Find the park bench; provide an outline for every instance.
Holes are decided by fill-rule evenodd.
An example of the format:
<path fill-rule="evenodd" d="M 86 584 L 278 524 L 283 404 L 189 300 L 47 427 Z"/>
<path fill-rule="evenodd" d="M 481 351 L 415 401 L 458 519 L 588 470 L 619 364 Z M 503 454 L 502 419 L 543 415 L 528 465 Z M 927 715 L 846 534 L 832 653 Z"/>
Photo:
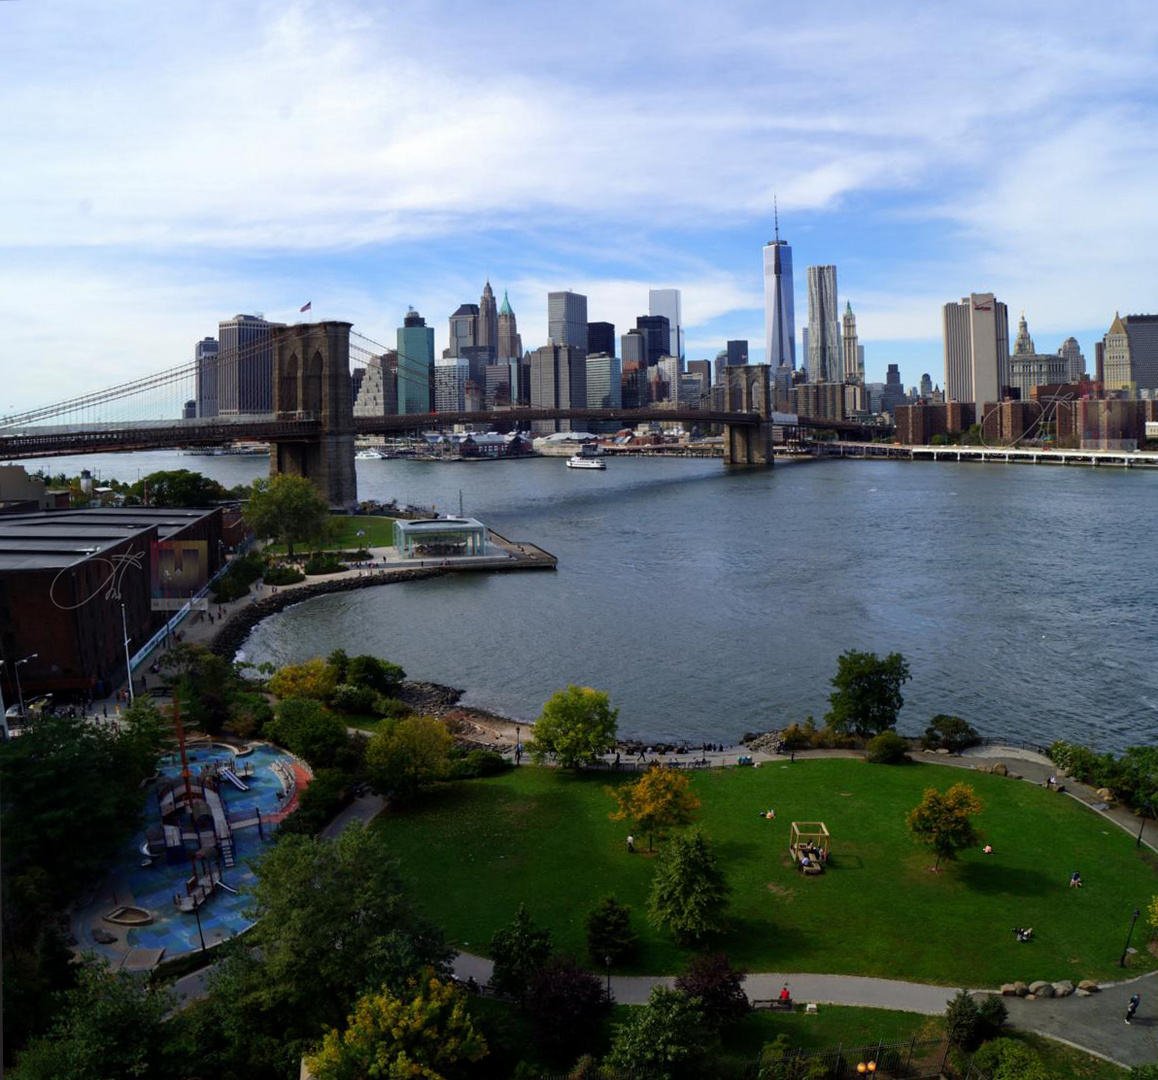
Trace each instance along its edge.
<path fill-rule="evenodd" d="M 776 1011 L 790 1012 L 794 1011 L 795 1003 L 791 998 L 784 1000 L 777 999 L 757 1000 L 753 1000 L 751 1003 L 753 1010 Z"/>

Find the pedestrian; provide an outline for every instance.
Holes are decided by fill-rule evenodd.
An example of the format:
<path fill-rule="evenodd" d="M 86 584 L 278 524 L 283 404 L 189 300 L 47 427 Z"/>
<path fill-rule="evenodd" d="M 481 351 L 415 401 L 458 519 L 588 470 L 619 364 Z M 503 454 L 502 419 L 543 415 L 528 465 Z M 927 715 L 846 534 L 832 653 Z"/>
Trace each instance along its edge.
<path fill-rule="evenodd" d="M 613 765 L 613 769 L 617 771 L 620 767 L 621 757 L 620 753 L 617 749 Z"/>
<path fill-rule="evenodd" d="M 635 852 L 634 839 L 633 835 L 629 834 L 626 839 L 626 849 L 629 854 Z"/>
<path fill-rule="evenodd" d="M 106 702 L 103 706 L 103 715 L 107 720 L 108 714 L 107 707 L 107 703 Z"/>
<path fill-rule="evenodd" d="M 1127 1007 L 1125 1019 L 1125 1023 L 1130 1024 L 1140 1004 L 1140 996 L 1136 993 L 1130 997 Z"/>

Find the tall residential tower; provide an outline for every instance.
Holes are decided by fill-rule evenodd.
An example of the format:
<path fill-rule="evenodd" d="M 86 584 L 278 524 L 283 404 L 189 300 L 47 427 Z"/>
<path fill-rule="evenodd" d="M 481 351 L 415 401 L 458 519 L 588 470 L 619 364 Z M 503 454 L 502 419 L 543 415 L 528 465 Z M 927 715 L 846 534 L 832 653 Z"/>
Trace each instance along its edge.
<path fill-rule="evenodd" d="M 807 267 L 808 299 L 808 377 L 811 382 L 842 382 L 844 377 L 840 323 L 837 305 L 837 278 L 835 265 L 824 265 Z"/>

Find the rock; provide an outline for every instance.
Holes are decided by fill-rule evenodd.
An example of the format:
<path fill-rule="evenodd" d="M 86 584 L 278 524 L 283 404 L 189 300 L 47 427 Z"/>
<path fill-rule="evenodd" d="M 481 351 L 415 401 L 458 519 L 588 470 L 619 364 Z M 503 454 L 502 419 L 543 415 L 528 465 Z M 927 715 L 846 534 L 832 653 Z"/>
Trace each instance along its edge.
<path fill-rule="evenodd" d="M 1031 992 L 1026 994 L 1024 1000 L 1028 1001 L 1035 1000 L 1036 995 Z"/>
<path fill-rule="evenodd" d="M 1010 772 L 1007 774 L 1009 778 L 1017 780 L 1023 779 L 1023 775 L 1018 773 Z"/>
<path fill-rule="evenodd" d="M 97 943 L 106 945 L 115 943 L 118 939 L 116 936 L 108 931 L 98 927 L 93 930 L 93 938 Z"/>
<path fill-rule="evenodd" d="M 986 765 L 977 765 L 975 770 L 984 773 L 991 773 L 991 767 Z"/>
<path fill-rule="evenodd" d="M 1097 793 L 1099 798 L 1108 803 L 1112 802 L 1113 798 L 1113 793 L 1107 788 L 1098 788 Z"/>
<path fill-rule="evenodd" d="M 1009 770 L 1002 762 L 998 762 L 993 765 L 991 770 L 994 775 L 1004 776 L 1008 776 Z"/>
<path fill-rule="evenodd" d="M 1091 991 L 1083 989 L 1079 987 L 1075 992 L 1075 996 L 1082 997 L 1087 997 L 1091 996 Z"/>
<path fill-rule="evenodd" d="M 1054 996 L 1054 989 L 1052 984 L 1043 980 L 1038 980 L 1030 984 L 1029 989 L 1031 994 L 1035 997 L 1047 998 Z"/>
<path fill-rule="evenodd" d="M 1013 984 L 1015 996 L 1025 997 L 1029 991 L 1028 985 L 1021 981 L 1017 981 Z"/>
<path fill-rule="evenodd" d="M 947 755 L 951 752 L 946 748 L 937 748 L 935 753 L 940 754 Z"/>
<path fill-rule="evenodd" d="M 1054 790 L 1059 793 L 1063 793 L 1066 791 L 1066 787 L 1060 784 L 1056 784 Z"/>
<path fill-rule="evenodd" d="M 1078 985 L 1079 989 L 1091 993 L 1098 992 L 1100 988 L 1098 984 L 1091 980 L 1081 980 Z"/>
<path fill-rule="evenodd" d="M 1001 996 L 1017 996 L 1016 985 L 1011 983 L 1001 984 L 1000 990 Z"/>
<path fill-rule="evenodd" d="M 1073 983 L 1068 980 L 1061 980 L 1053 984 L 1054 994 L 1055 997 L 1066 997 L 1072 995 L 1075 989 Z"/>

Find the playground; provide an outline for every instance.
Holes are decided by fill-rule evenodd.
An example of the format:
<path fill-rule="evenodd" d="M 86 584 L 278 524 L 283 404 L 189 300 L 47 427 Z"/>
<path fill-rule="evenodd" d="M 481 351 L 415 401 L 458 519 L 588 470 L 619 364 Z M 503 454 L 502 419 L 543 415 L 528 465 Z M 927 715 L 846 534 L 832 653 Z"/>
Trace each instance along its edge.
<path fill-rule="evenodd" d="M 244 890 L 254 879 L 251 864 L 275 835 L 279 822 L 296 808 L 298 791 L 309 784 L 310 771 L 289 754 L 266 743 L 237 748 L 201 739 L 187 742 L 184 768 L 178 751 L 163 759 L 156 778 L 145 787 L 144 824 L 122 851 L 116 867 L 97 895 L 74 916 L 73 931 L 82 949 L 91 950 L 128 969 L 145 970 L 164 959 L 214 945 L 248 928 Z"/>

